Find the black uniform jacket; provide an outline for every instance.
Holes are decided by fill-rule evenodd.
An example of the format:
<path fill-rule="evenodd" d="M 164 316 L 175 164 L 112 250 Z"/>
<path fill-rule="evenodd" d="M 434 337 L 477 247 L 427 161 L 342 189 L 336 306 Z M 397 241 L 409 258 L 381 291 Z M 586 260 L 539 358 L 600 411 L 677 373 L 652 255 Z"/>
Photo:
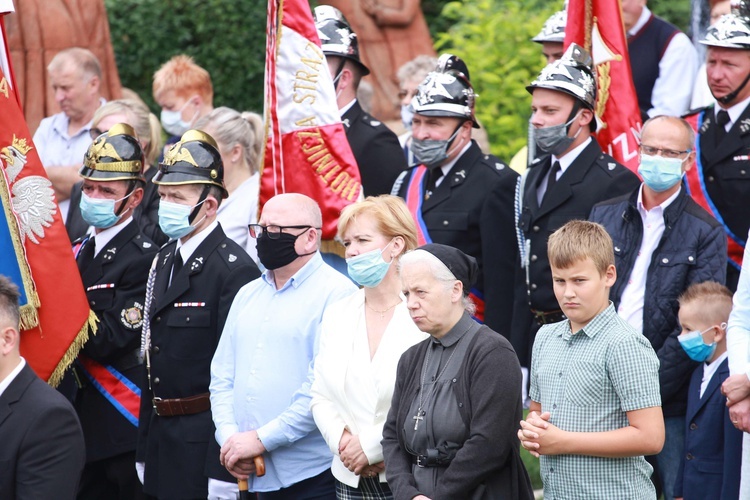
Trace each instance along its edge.
<path fill-rule="evenodd" d="M 75 499 L 85 458 L 85 449 L 81 429 L 74 410 L 66 399 L 37 376 L 27 364 L 0 396 L 0 476 L 0 499 L 33 499 L 40 498 Z"/>
<path fill-rule="evenodd" d="M 705 109 L 704 121 L 700 131 L 700 161 L 707 192 L 726 225 L 738 239 L 746 241 L 750 227 L 750 216 L 748 216 L 747 200 L 750 200 L 750 105 L 746 108 L 723 139 L 721 144 L 716 144 L 716 123 L 714 106 Z M 727 286 L 734 291 L 739 279 L 739 270 L 730 265 L 727 270 Z"/>
<path fill-rule="evenodd" d="M 91 310 L 96 313 L 99 320 L 97 332 L 89 337 L 81 352 L 84 356 L 103 365 L 110 365 L 133 385 L 140 386 L 142 379 L 142 368 L 139 361 L 138 352 L 140 345 L 146 283 L 150 265 L 159 247 L 141 233 L 136 221 L 132 220 L 92 259 L 85 259 L 83 249 L 79 255 L 78 264 Z M 83 387 L 76 392 L 75 405 L 83 428 L 86 441 L 86 460 L 90 462 L 118 455 L 136 449 L 137 426 L 116 409 L 83 374 L 79 364 L 76 369 Z"/>
<path fill-rule="evenodd" d="M 165 399 L 184 398 L 208 393 L 210 380 L 210 364 L 221 334 L 231 304 L 240 287 L 261 275 L 258 268 L 244 250 L 227 236 L 219 224 L 201 243 L 169 282 L 174 260 L 176 241 L 171 241 L 160 250 L 157 259 L 153 298 L 149 307 L 151 338 L 150 362 L 151 366 L 150 388 L 146 381 L 142 393 L 137 455 L 137 461 L 145 462 L 145 493 L 162 498 L 206 498 L 208 477 L 229 481 L 235 480 L 219 462 L 219 450 L 210 411 L 180 416 L 158 416 L 153 412 L 152 397 Z"/>
<path fill-rule="evenodd" d="M 477 259 L 480 271 L 475 286 L 483 296 L 485 303 L 485 324 L 505 336 L 509 337 L 513 300 L 513 277 L 518 255 L 514 226 L 514 197 L 517 174 L 494 156 L 484 154 L 473 140 L 471 145 L 458 160 L 431 195 L 422 205 L 422 215 L 429 234 L 433 242 L 452 246 Z M 393 187 L 393 193 L 405 198 L 414 168 L 404 171 Z"/>
<path fill-rule="evenodd" d="M 559 311 L 560 307 L 554 295 L 549 261 L 547 255 L 547 240 L 553 232 L 571 220 L 587 220 L 594 205 L 601 201 L 631 192 L 641 184 L 638 177 L 601 150 L 597 142 L 592 140 L 559 178 L 550 192 L 546 194 L 540 207 L 537 198 L 537 188 L 544 177 L 548 175 L 551 165 L 551 157 L 547 156 L 540 160 L 540 164 L 530 169 L 525 180 L 522 212 L 519 218 L 519 227 L 526 239 L 530 241 L 529 253 L 528 286 L 525 286 L 527 272 L 519 267 L 516 277 L 519 291 L 526 288 L 528 293 L 515 295 L 512 342 L 522 366 L 528 366 L 533 341 L 531 309 L 544 312 Z"/>
<path fill-rule="evenodd" d="M 374 118 L 363 110 L 356 101 L 342 118 L 351 149 L 359 167 L 363 189 L 365 196 L 371 196 L 390 193 L 391 188 L 396 178 L 407 166 L 406 159 L 397 137 L 388 127 Z"/>

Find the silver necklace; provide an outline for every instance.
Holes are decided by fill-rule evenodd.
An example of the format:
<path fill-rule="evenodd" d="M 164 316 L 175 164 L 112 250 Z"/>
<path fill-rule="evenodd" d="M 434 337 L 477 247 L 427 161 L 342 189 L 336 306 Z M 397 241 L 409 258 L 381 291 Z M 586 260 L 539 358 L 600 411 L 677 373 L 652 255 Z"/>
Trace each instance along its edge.
<path fill-rule="evenodd" d="M 423 405 L 427 400 L 423 401 L 423 391 L 425 383 L 426 372 L 429 362 L 432 346 L 431 344 L 428 348 L 421 375 L 421 382 L 419 394 L 419 404 L 416 414 L 411 418 L 415 421 L 414 430 L 416 431 L 420 422 L 424 420 L 426 412 L 422 410 Z M 466 332 L 460 338 L 456 343 L 446 363 L 437 375 L 429 393 L 427 396 L 429 398 L 435 390 L 438 382 L 450 364 L 452 357 L 458 349 L 458 345 L 465 336 Z"/>

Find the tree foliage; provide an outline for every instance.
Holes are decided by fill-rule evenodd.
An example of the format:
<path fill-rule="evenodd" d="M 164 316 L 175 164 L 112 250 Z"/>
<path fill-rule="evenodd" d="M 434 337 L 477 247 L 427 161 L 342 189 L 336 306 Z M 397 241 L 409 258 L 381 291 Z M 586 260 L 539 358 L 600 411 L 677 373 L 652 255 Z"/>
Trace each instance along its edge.
<path fill-rule="evenodd" d="M 453 24 L 448 31 L 437 36 L 436 45 L 439 52 L 451 52 L 464 59 L 469 69 L 472 84 L 478 94 L 476 102 L 476 115 L 487 130 L 493 154 L 507 161 L 521 148 L 526 145 L 528 121 L 530 114 L 530 95 L 525 88 L 537 75 L 545 64 L 541 51 L 541 46 L 529 40 L 539 32 L 544 22 L 553 12 L 561 7 L 561 2 L 535 2 L 528 0 L 472 0 L 467 2 L 455 1 L 447 3 L 443 10 L 443 16 Z"/>
<path fill-rule="evenodd" d="M 157 109 L 152 97 L 151 86 L 153 73 L 172 56 L 182 53 L 188 54 L 211 74 L 215 94 L 214 106 L 226 105 L 239 110 L 262 111 L 267 0 L 111 0 L 105 0 L 111 31 L 111 35 L 120 77 L 123 85 L 137 92 L 152 109 Z"/>

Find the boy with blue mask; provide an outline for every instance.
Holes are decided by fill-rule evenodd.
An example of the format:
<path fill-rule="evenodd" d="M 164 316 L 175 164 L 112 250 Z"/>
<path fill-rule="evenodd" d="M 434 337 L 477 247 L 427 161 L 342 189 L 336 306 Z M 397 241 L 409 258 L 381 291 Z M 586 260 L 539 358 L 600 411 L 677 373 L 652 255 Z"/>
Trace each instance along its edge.
<path fill-rule="evenodd" d="M 738 498 L 739 494 L 742 447 L 742 433 L 731 420 L 725 397 L 721 394 L 721 386 L 730 374 L 726 347 L 726 326 L 732 306 L 732 295 L 729 289 L 717 282 L 703 282 L 689 287 L 679 298 L 679 319 L 682 329 L 679 339 L 683 348 L 692 359 L 700 363 L 693 373 L 689 384 L 686 421 L 685 452 L 682 457 L 674 489 L 674 496 L 686 500 L 712 498 L 730 499 Z"/>
<path fill-rule="evenodd" d="M 80 206 L 82 218 L 94 228 L 77 248 L 76 259 L 90 306 L 98 320 L 98 331 L 84 345 L 76 361 L 61 385 L 61 392 L 71 398 L 82 425 L 86 446 L 86 463 L 81 479 L 80 498 L 95 498 L 104 490 L 118 498 L 143 498 L 143 492 L 132 465 L 135 459 L 142 367 L 137 352 L 143 317 L 143 304 L 149 267 L 158 248 L 142 231 L 133 217 L 133 212 L 143 198 L 143 153 L 134 131 L 128 124 L 119 123 L 112 126 L 108 132 L 97 137 L 86 153 L 80 173 L 83 180 Z"/>
<path fill-rule="evenodd" d="M 689 380 L 696 365 L 679 345 L 678 337 L 680 330 L 677 320 L 677 299 L 690 285 L 708 280 L 724 283 L 726 272 L 726 241 L 719 223 L 692 199 L 681 182 L 682 173 L 692 168 L 695 156 L 693 151 L 694 135 L 688 123 L 677 117 L 659 116 L 648 120 L 642 128 L 639 171 L 643 176 L 643 184 L 629 194 L 600 203 L 592 210 L 590 219 L 605 226 L 615 243 L 616 266 L 623 279 L 613 285 L 611 297 L 619 315 L 649 340 L 660 361 L 660 386 L 666 431 L 665 447 L 659 455 L 649 458 L 655 468 L 666 498 L 673 498 L 672 490 L 683 451 Z"/>
<path fill-rule="evenodd" d="M 189 130 L 166 153 L 153 180 L 160 194 L 159 223 L 163 231 L 172 239 L 160 249 L 151 267 L 145 295 L 143 334 L 140 353 L 145 357 L 146 386 L 142 388 L 136 468 L 147 494 L 154 497 L 205 498 L 225 498 L 236 496 L 237 483 L 219 462 L 219 448 L 214 437 L 215 430 L 211 421 L 208 390 L 211 359 L 218 343 L 231 303 L 240 288 L 260 275 L 258 268 L 244 250 L 226 235 L 216 217 L 218 207 L 227 194 L 223 179 L 223 163 L 215 140 L 203 131 Z M 190 429 L 187 441 L 184 429 Z"/>

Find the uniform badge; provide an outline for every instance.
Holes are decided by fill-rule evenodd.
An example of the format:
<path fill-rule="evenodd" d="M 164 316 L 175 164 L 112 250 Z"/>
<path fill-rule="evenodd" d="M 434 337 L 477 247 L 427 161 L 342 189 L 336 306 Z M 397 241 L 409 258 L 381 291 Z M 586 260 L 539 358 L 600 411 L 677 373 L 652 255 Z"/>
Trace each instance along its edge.
<path fill-rule="evenodd" d="M 706 118 L 701 127 L 700 128 L 699 133 L 703 134 L 707 132 L 709 125 L 710 127 L 711 122 L 710 118 Z"/>
<path fill-rule="evenodd" d="M 147 242 L 143 242 L 142 246 L 144 247 L 142 248 L 149 248 L 153 245 L 151 243 Z"/>
<path fill-rule="evenodd" d="M 228 258 L 228 262 L 232 263 L 236 261 L 238 257 L 233 254 L 229 254 Z"/>
<path fill-rule="evenodd" d="M 376 120 L 371 120 L 370 125 L 374 127 L 380 126 L 381 122 Z"/>
<path fill-rule="evenodd" d="M 740 130 L 743 134 L 749 131 L 750 129 L 750 119 L 745 119 L 740 122 Z"/>
<path fill-rule="evenodd" d="M 608 168 L 610 171 L 615 169 L 616 167 L 616 163 L 611 162 L 609 163 L 608 164 Z"/>
<path fill-rule="evenodd" d="M 121 323 L 127 328 L 134 330 L 141 328 L 143 321 L 143 306 L 139 303 L 135 301 L 133 307 L 123 309 L 121 312 Z"/>
<path fill-rule="evenodd" d="M 198 269 L 202 266 L 203 262 L 203 257 L 196 257 L 192 262 L 190 268 L 191 271 L 194 271 Z"/>
<path fill-rule="evenodd" d="M 503 170 L 505 167 L 506 166 L 501 163 L 497 162 L 496 161 L 495 166 L 496 170 Z"/>
<path fill-rule="evenodd" d="M 108 248 L 103 256 L 103 260 L 111 261 L 114 257 L 116 254 L 117 249 L 115 248 L 110 248 L 109 250 Z"/>
<path fill-rule="evenodd" d="M 168 260 L 171 255 L 171 252 L 168 252 L 164 257 L 164 259 L 162 263 L 162 267 L 165 266 Z"/>

